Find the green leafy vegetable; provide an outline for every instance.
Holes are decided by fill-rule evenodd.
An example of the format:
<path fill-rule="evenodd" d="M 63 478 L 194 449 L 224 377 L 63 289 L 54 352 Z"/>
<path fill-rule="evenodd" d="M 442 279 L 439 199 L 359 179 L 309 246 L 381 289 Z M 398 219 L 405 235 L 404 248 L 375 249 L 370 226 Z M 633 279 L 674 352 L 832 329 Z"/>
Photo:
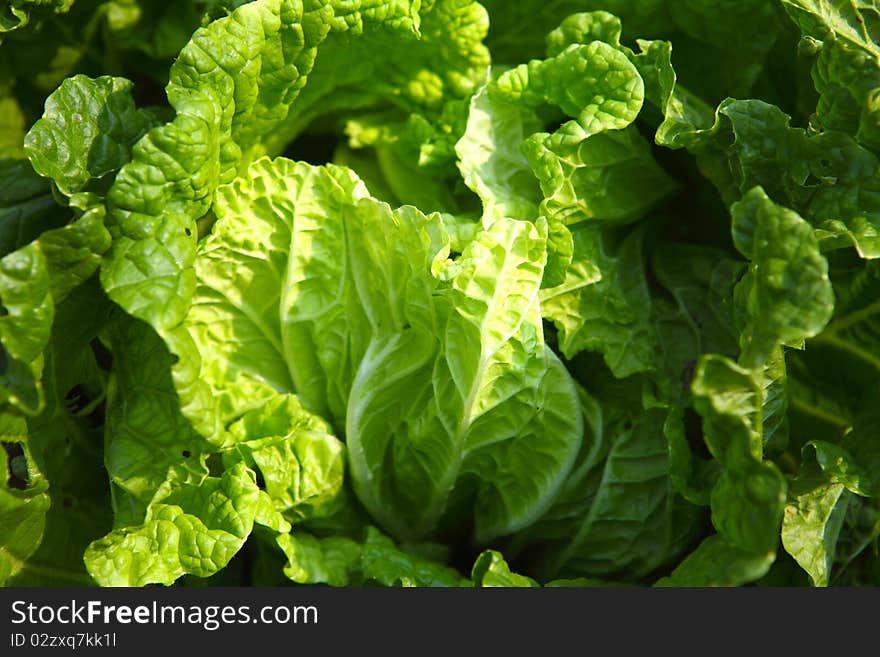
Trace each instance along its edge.
<path fill-rule="evenodd" d="M 0 584 L 22 586 L 272 585 L 513 587 L 835 585 L 880 585 L 880 355 L 880 8 L 874 0 L 479 0 L 186 0 L 172 6 L 138 0 L 12 0 L 0 16 Z"/>

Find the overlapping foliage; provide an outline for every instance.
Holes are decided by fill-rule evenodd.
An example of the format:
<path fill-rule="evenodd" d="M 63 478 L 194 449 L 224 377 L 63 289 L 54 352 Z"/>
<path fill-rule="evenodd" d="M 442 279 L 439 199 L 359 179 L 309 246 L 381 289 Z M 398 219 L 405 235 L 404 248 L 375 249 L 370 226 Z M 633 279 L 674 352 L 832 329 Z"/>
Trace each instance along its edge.
<path fill-rule="evenodd" d="M 25 585 L 377 584 L 391 586 L 812 585 L 880 583 L 880 323 L 880 6 L 873 0 L 567 0 L 560 2 L 473 0 L 190 0 L 170 8 L 136 0 L 12 1 L 0 21 L 0 584 Z"/>

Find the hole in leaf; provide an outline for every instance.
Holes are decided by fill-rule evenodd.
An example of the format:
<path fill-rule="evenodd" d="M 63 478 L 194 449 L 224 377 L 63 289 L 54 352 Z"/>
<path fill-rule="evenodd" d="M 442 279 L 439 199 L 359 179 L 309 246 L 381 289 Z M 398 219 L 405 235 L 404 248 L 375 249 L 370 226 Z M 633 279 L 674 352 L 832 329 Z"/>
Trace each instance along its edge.
<path fill-rule="evenodd" d="M 192 235 L 192 232 L 190 228 L 185 228 L 184 233 L 185 231 L 186 236 L 189 237 Z"/>
<path fill-rule="evenodd" d="M 190 450 L 184 449 L 181 453 L 184 458 L 190 458 L 191 456 L 192 455 Z"/>
<path fill-rule="evenodd" d="M 103 399 L 91 392 L 85 384 L 76 384 L 69 390 L 65 396 L 65 404 L 69 412 L 74 415 L 84 418 L 91 428 L 97 428 L 103 426 L 105 415 L 105 403 Z"/>
<path fill-rule="evenodd" d="M 84 385 L 80 384 L 76 384 L 66 393 L 64 398 L 68 409 L 72 413 L 79 413 L 88 407 L 92 400 Z"/>
<path fill-rule="evenodd" d="M 97 365 L 103 370 L 108 371 L 111 369 L 113 361 L 113 355 L 97 337 L 90 340 L 90 347 L 94 355 Z"/>
<path fill-rule="evenodd" d="M 217 477 L 221 476 L 224 471 L 221 455 L 215 453 L 208 456 L 206 463 L 210 476 Z"/>
<path fill-rule="evenodd" d="M 26 457 L 22 445 L 16 442 L 2 442 L 2 445 L 7 454 L 7 486 L 12 489 L 23 490 L 27 489 L 29 485 L 29 476 Z"/>

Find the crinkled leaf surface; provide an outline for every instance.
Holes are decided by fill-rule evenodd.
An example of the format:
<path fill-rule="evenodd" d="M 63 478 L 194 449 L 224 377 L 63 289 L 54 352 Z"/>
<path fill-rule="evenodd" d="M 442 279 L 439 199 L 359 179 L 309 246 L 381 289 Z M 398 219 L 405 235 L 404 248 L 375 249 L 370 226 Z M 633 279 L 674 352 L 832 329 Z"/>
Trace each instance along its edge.
<path fill-rule="evenodd" d="M 141 586 L 151 583 L 170 584 L 186 573 L 206 578 L 223 568 L 241 547 L 252 530 L 259 492 L 251 472 L 243 465 L 236 465 L 219 477 L 206 477 L 198 481 L 169 480 L 161 486 L 151 501 L 142 524 L 119 528 L 89 545 L 84 558 L 90 574 L 100 584 L 106 586 Z"/>
<path fill-rule="evenodd" d="M 846 131 L 873 150 L 880 148 L 880 110 L 875 101 L 880 84 L 880 50 L 877 43 L 878 9 L 875 2 L 812 0 L 783 0 L 782 5 L 807 39 L 812 40 L 812 49 L 817 52 L 812 74 L 816 89 L 820 96 L 816 114 L 823 128 Z"/>
<path fill-rule="evenodd" d="M 543 317 L 554 322 L 559 331 L 561 352 L 569 359 L 584 350 L 601 352 L 610 369 L 620 377 L 653 369 L 656 365 L 657 337 L 651 318 L 650 298 L 644 271 L 642 235 L 637 232 L 628 236 L 615 252 L 609 249 L 600 230 L 584 225 L 573 230 L 574 248 L 572 263 L 562 285 L 543 290 L 541 296 Z"/>
<path fill-rule="evenodd" d="M 68 195 L 83 189 L 90 180 L 98 179 L 122 167 L 131 157 L 131 147 L 152 125 L 152 116 L 143 110 L 136 109 L 131 93 L 132 83 L 126 79 L 107 76 L 92 79 L 80 74 L 66 79 L 46 101 L 43 117 L 33 125 L 25 137 L 24 148 L 35 170 L 42 175 L 51 178 L 62 192 Z"/>
<path fill-rule="evenodd" d="M 819 245 L 810 226 L 794 212 L 773 203 L 759 187 L 745 195 L 741 201 L 732 206 L 734 243 L 743 255 L 750 260 L 749 270 L 734 291 L 735 299 L 746 307 L 737 312 L 747 317 L 741 339 L 742 353 L 741 362 L 752 368 L 767 360 L 774 347 L 779 343 L 797 346 L 820 332 L 830 318 L 833 310 L 833 292 L 829 278 L 827 260 L 819 253 Z"/>
<path fill-rule="evenodd" d="M 880 580 L 877 557 L 879 326 L 878 9 L 874 0 L 595 0 L 501 3 L 491 0 L 187 0 L 172 6 L 138 0 L 14 0 L 0 18 L 0 516 L 0 580 L 13 585 L 72 584 L 181 585 L 298 584 L 413 586 L 504 586 L 874 584 Z"/>
<path fill-rule="evenodd" d="M 203 355 L 203 379 L 210 385 L 220 417 L 231 418 L 280 391 L 299 392 L 307 409 L 328 413 L 347 441 L 355 489 L 366 507 L 394 533 L 413 536 L 430 532 L 444 509 L 446 499 L 460 475 L 473 474 L 481 479 L 476 526 L 483 536 L 505 533 L 530 522 L 548 503 L 575 456 L 581 431 L 573 384 L 543 342 L 537 307 L 545 241 L 538 225 L 503 219 L 477 235 L 457 260 L 446 260 L 448 241 L 440 216 L 425 216 L 410 207 L 395 211 L 367 197 L 365 187 L 349 172 L 337 167 L 317 168 L 278 159 L 257 161 L 248 176 L 221 190 L 218 225 L 204 245 L 198 266 L 200 285 L 187 325 Z M 553 435 L 555 440 L 538 442 L 537 435 Z M 232 262 L 240 276 L 227 277 Z"/>
<path fill-rule="evenodd" d="M 0 427 L 2 439 L 0 461 L 3 467 L 0 489 L 0 576 L 0 583 L 4 584 L 26 566 L 29 559 L 39 546 L 43 537 L 47 511 L 50 505 L 48 490 L 48 481 L 37 464 L 30 446 L 26 421 L 18 414 L 8 411 L 0 415 Z"/>
<path fill-rule="evenodd" d="M 330 427 L 317 417 L 305 411 L 293 395 L 279 395 L 268 401 L 264 407 L 247 412 L 229 428 L 237 448 L 223 456 L 228 465 L 241 461 L 258 473 L 263 483 L 263 489 L 271 499 L 275 508 L 293 522 L 316 519 L 333 515 L 346 501 L 343 489 L 345 464 L 344 459 L 344 445 L 330 433 Z"/>

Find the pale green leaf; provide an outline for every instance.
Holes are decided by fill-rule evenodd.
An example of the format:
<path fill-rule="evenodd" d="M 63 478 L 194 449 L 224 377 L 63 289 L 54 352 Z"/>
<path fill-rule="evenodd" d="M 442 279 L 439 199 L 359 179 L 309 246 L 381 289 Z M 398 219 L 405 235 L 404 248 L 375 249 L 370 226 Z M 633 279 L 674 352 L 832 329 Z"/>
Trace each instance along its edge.
<path fill-rule="evenodd" d="M 119 528 L 91 544 L 85 552 L 85 562 L 91 576 L 102 586 L 142 586 L 153 583 L 171 585 L 184 574 L 207 577 L 221 570 L 240 549 L 252 531 L 259 493 L 252 473 L 243 465 L 236 465 L 219 477 L 208 477 L 191 483 L 169 478 L 158 491 L 148 506 L 143 524 Z"/>
<path fill-rule="evenodd" d="M 471 575 L 474 587 L 539 587 L 538 583 L 531 578 L 511 572 L 508 565 L 501 554 L 494 550 L 487 550 L 480 555 L 474 564 Z"/>
<path fill-rule="evenodd" d="M 830 482 L 826 478 L 810 479 L 800 478 L 793 483 L 789 494 L 791 499 L 786 506 L 781 535 L 784 548 L 810 576 L 814 586 L 827 586 L 834 561 L 837 543 L 848 504 L 850 494 L 843 485 Z"/>
<path fill-rule="evenodd" d="M 293 395 L 280 395 L 268 401 L 264 407 L 247 412 L 228 428 L 236 445 L 234 450 L 223 455 L 227 468 L 238 461 L 243 462 L 261 477 L 262 488 L 271 499 L 273 507 L 295 523 L 330 516 L 346 502 L 343 490 L 344 466 L 344 445 L 331 434 L 329 426 L 317 417 L 304 410 Z"/>
<path fill-rule="evenodd" d="M 280 534 L 276 540 L 289 562 L 284 566 L 284 574 L 293 581 L 302 584 L 328 584 L 334 586 L 348 586 L 359 577 L 363 546 L 358 542 L 349 538 L 332 536 L 320 538 L 305 532 L 295 532 L 291 534 Z"/>

